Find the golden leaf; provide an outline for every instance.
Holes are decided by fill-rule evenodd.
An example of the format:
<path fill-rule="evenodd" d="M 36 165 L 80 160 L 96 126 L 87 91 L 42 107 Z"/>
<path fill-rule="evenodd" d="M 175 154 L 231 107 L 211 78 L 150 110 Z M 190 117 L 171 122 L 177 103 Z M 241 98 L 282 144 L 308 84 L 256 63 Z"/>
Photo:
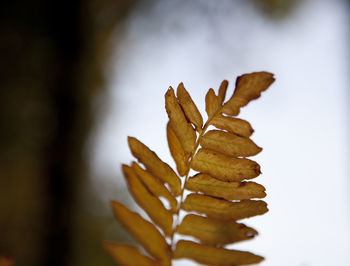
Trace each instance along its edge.
<path fill-rule="evenodd" d="M 146 168 L 148 171 L 162 181 L 168 183 L 171 188 L 174 195 L 178 196 L 181 192 L 181 181 L 174 171 L 173 171 L 169 165 L 160 160 L 158 156 L 145 145 L 143 143 L 132 137 L 128 137 L 129 146 L 132 153 Z"/>
<path fill-rule="evenodd" d="M 169 149 L 172 156 L 176 164 L 177 170 L 180 176 L 182 176 L 186 175 L 188 169 L 187 162 L 189 158 L 189 154 L 186 155 L 184 150 L 183 149 L 181 144 L 174 132 L 170 124 L 170 122 L 168 122 L 167 127 L 167 137 Z"/>
<path fill-rule="evenodd" d="M 197 131 L 201 132 L 203 124 L 203 119 L 197 107 L 194 103 L 192 99 L 182 83 L 180 83 L 177 88 L 177 97 L 180 103 L 182 108 L 184 111 L 186 116 L 191 123 L 194 124 Z"/>
<path fill-rule="evenodd" d="M 210 217 L 222 220 L 238 220 L 264 214 L 268 211 L 266 202 L 262 201 L 248 200 L 244 200 L 237 202 L 233 202 L 204 195 L 200 194 L 193 193 L 188 195 L 182 205 L 182 208 L 187 211 L 191 211 L 205 214 Z"/>
<path fill-rule="evenodd" d="M 240 136 L 247 137 L 251 136 L 254 131 L 251 126 L 247 121 L 237 118 L 230 117 L 219 115 L 221 116 L 216 116 L 211 120 L 211 124 L 220 129 L 222 129 Z"/>
<path fill-rule="evenodd" d="M 194 260 L 199 263 L 208 265 L 225 266 L 240 265 L 244 265 L 255 264 L 261 262 L 264 258 L 249 252 L 244 251 L 230 250 L 222 248 L 218 248 L 211 246 L 200 244 L 190 241 L 180 240 L 177 244 L 174 253 L 173 257 L 176 259 L 183 258 L 188 258 Z"/>
<path fill-rule="evenodd" d="M 188 179 L 185 186 L 186 189 L 196 192 L 202 192 L 207 195 L 222 198 L 229 200 L 240 200 L 256 198 L 263 198 L 266 196 L 265 189 L 263 186 L 254 182 L 229 182 L 221 181 L 210 176 L 205 174 L 198 174 L 193 177 Z"/>
<path fill-rule="evenodd" d="M 265 187 L 256 183 L 242 180 L 256 178 L 260 173 L 260 164 L 243 157 L 256 155 L 262 150 L 249 138 L 254 131 L 247 121 L 233 117 L 250 101 L 257 98 L 274 81 L 272 74 L 265 72 L 250 73 L 237 78 L 235 92 L 225 104 L 228 81 L 222 81 L 217 94 L 210 88 L 205 97 L 206 111 L 209 117 L 205 123 L 198 109 L 181 82 L 178 87 L 176 96 L 171 86 L 165 94 L 165 106 L 169 119 L 167 126 L 167 140 L 171 154 L 176 164 L 178 175 L 150 149 L 135 138 L 129 136 L 128 141 L 131 152 L 143 166 L 133 162 L 131 167 L 123 164 L 123 171 L 131 194 L 137 203 L 145 210 L 152 222 L 147 221 L 138 214 L 131 211 L 118 202 L 111 202 L 116 217 L 121 223 L 140 243 L 149 254 L 144 255 L 138 248 L 129 245 L 105 243 L 105 247 L 119 264 L 132 266 L 141 265 L 171 266 L 171 259 L 188 258 L 203 264 L 216 265 L 245 265 L 259 263 L 263 258 L 252 253 L 222 248 L 223 245 L 253 238 L 257 231 L 235 221 L 263 214 L 269 210 L 265 201 L 251 199 L 265 197 Z M 200 243 L 181 240 L 176 244 L 176 234 L 188 235 L 197 239 Z M 170 210 L 164 207 L 160 197 L 169 200 Z M 186 214 L 182 222 L 180 218 L 180 210 L 199 214 Z M 191 170 L 200 172 L 192 177 L 188 177 Z M 190 194 L 184 199 L 186 191 L 198 192 Z M 213 126 L 221 130 L 207 130 Z M 183 187 L 180 176 L 184 176 Z M 173 218 L 177 219 L 173 225 Z"/>
<path fill-rule="evenodd" d="M 205 99 L 206 105 L 206 110 L 209 119 L 217 112 L 220 106 L 220 103 L 218 98 L 215 94 L 214 90 L 210 88 L 206 95 Z"/>
<path fill-rule="evenodd" d="M 159 260 L 162 265 L 171 265 L 170 258 L 170 248 L 161 234 L 152 223 L 149 222 L 144 219 L 138 214 L 131 211 L 119 202 L 112 201 L 112 205 L 113 211 L 116 217 L 125 228 L 134 236 L 150 255 Z"/>
<path fill-rule="evenodd" d="M 196 135 L 195 131 L 191 125 L 187 120 L 175 96 L 174 91 L 171 87 L 165 95 L 165 105 L 170 121 L 172 127 L 182 146 L 186 153 L 192 153 L 194 148 L 196 139 Z"/>
<path fill-rule="evenodd" d="M 228 81 L 227 80 L 223 80 L 219 88 L 218 96 L 218 100 L 221 105 L 223 103 L 225 98 L 228 85 Z"/>
<path fill-rule="evenodd" d="M 164 231 L 166 235 L 170 235 L 172 231 L 172 226 L 173 220 L 172 213 L 166 209 L 160 200 L 152 195 L 141 182 L 132 168 L 126 165 L 123 165 L 123 172 L 128 184 L 129 190 L 133 197 L 140 207 L 142 207 L 153 221 L 157 225 Z"/>
<path fill-rule="evenodd" d="M 200 140 L 200 145 L 204 148 L 209 149 L 223 153 L 232 156 L 236 157 L 241 156 L 246 157 L 255 155 L 259 153 L 262 149 L 256 145 L 253 141 L 248 138 L 241 137 L 234 134 L 222 131 L 216 130 L 211 130 L 206 133 Z"/>
<path fill-rule="evenodd" d="M 160 266 L 161 264 L 154 260 L 142 254 L 137 247 L 124 244 L 119 244 L 107 242 L 104 242 L 104 247 L 116 262 L 121 265 L 126 266 L 133 266 L 137 265 L 150 266 Z"/>
<path fill-rule="evenodd" d="M 237 78 L 236 83 L 236 87 L 234 93 L 228 102 L 224 105 L 223 110 L 222 108 L 223 113 L 230 115 L 235 116 L 239 114 L 240 108 L 248 104 L 252 100 L 259 98 L 262 92 L 266 90 L 274 81 L 273 74 L 266 72 L 253 72 L 255 73 L 245 74 Z"/>
<path fill-rule="evenodd" d="M 245 179 L 251 179 L 257 177 L 260 173 L 260 166 L 255 162 L 251 160 L 244 158 L 236 158 L 230 157 L 214 151 L 202 148 L 198 152 L 194 158 L 191 165 L 194 170 L 208 174 L 218 179 L 225 181 L 241 181 Z"/>
<path fill-rule="evenodd" d="M 161 182 L 155 177 L 147 171 L 141 168 L 137 163 L 133 162 L 132 167 L 136 174 L 142 182 L 152 194 L 158 197 L 162 196 L 168 200 L 171 207 L 171 209 L 174 213 L 177 209 L 177 202 L 175 198 Z"/>
<path fill-rule="evenodd" d="M 190 214 L 185 216 L 177 230 L 178 233 L 185 235 L 193 236 L 201 241 L 201 243 L 212 245 L 223 245 L 245 240 L 251 239 L 259 233 L 252 228 L 248 227 L 243 224 L 238 223 L 233 221 L 223 221 L 206 217 L 196 215 Z"/>

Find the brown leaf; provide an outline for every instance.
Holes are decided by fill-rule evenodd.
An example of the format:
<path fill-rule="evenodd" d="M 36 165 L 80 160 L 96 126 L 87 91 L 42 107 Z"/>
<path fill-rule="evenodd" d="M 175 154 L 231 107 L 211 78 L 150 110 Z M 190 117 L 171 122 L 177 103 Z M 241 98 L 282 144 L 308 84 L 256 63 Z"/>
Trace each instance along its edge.
<path fill-rule="evenodd" d="M 154 260 L 142 254 L 137 247 L 124 244 L 119 244 L 107 242 L 104 242 L 103 246 L 105 248 L 115 261 L 117 263 L 124 266 L 133 266 L 137 265 L 150 266 L 160 266 L 161 264 Z"/>
<path fill-rule="evenodd" d="M 192 236 L 200 240 L 202 243 L 210 245 L 223 245 L 241 241 L 251 239 L 259 233 L 252 228 L 248 227 L 243 224 L 238 223 L 233 221 L 221 221 L 219 220 L 192 214 L 188 214 L 190 215 L 185 216 L 177 230 L 180 234 Z"/>
<path fill-rule="evenodd" d="M 185 176 L 188 170 L 188 167 L 187 163 L 189 158 L 189 154 L 186 154 L 182 147 L 182 146 L 176 135 L 173 130 L 170 124 L 170 122 L 168 122 L 167 127 L 167 136 L 168 144 L 170 151 L 171 154 L 176 164 L 177 170 L 180 176 Z"/>
<path fill-rule="evenodd" d="M 176 199 L 160 181 L 155 177 L 147 171 L 143 169 L 135 162 L 133 162 L 132 167 L 138 177 L 151 193 L 157 197 L 162 197 L 166 198 L 169 202 L 172 212 L 176 212 L 177 208 L 177 203 Z"/>
<path fill-rule="evenodd" d="M 235 116 L 239 114 L 240 108 L 248 104 L 252 100 L 259 98 L 262 92 L 266 90 L 274 81 L 273 74 L 266 72 L 253 72 L 255 73 L 245 74 L 237 78 L 236 83 L 236 87 L 234 93 L 228 102 L 223 106 L 222 112 L 229 115 Z"/>
<path fill-rule="evenodd" d="M 174 91 L 171 87 L 165 95 L 165 104 L 166 110 L 168 114 L 171 125 L 183 148 L 185 152 L 190 154 L 194 148 L 196 139 L 196 135 L 195 131 L 187 120 L 175 96 Z"/>
<path fill-rule="evenodd" d="M 191 241 L 181 240 L 177 243 L 174 253 L 173 257 L 176 259 L 184 258 L 188 258 L 194 260 L 199 263 L 209 265 L 223 266 L 244 265 L 255 264 L 261 262 L 264 258 L 249 252 L 244 251 L 230 250 L 222 248 L 218 248 L 201 244 L 199 244 Z"/>
<path fill-rule="evenodd" d="M 211 119 L 221 106 L 218 98 L 215 94 L 214 90 L 211 87 L 207 93 L 205 98 L 206 106 L 206 111 L 208 115 L 208 120 Z"/>
<path fill-rule="evenodd" d="M 138 214 L 131 211 L 119 202 L 111 201 L 112 205 L 113 211 L 116 217 L 120 222 L 126 230 L 127 230 L 134 236 L 150 255 L 159 260 L 162 265 L 171 265 L 170 260 L 170 248 L 161 234 L 152 223 L 149 222 L 144 219 Z"/>
<path fill-rule="evenodd" d="M 182 83 L 180 83 L 177 89 L 177 97 L 180 103 L 182 108 L 184 111 L 186 116 L 191 123 L 194 124 L 197 131 L 200 132 L 202 131 L 203 121 L 203 119 L 197 107 L 194 103 L 192 99 Z"/>
<path fill-rule="evenodd" d="M 243 200 L 238 202 L 233 202 L 204 195 L 200 194 L 193 193 L 188 195 L 182 205 L 182 208 L 187 211 L 191 211 L 205 214 L 210 217 L 222 220 L 238 220 L 264 214 L 268 211 L 266 202 L 262 201 L 247 200 Z"/>
<path fill-rule="evenodd" d="M 229 200 L 241 200 L 255 198 L 263 198 L 266 196 L 265 189 L 263 186 L 254 182 L 229 182 L 221 181 L 210 176 L 205 174 L 198 174 L 193 177 L 189 178 L 185 186 L 186 189 L 196 192 L 201 192 L 207 195 L 222 198 Z"/>
<path fill-rule="evenodd" d="M 218 100 L 221 105 L 224 102 L 225 98 L 228 85 L 228 81 L 227 80 L 223 80 L 219 88 L 218 96 Z"/>
<path fill-rule="evenodd" d="M 210 149 L 227 155 L 236 157 L 240 156 L 245 157 L 252 156 L 257 154 L 263 149 L 256 145 L 253 141 L 248 138 L 243 137 L 230 133 L 218 130 L 211 130 L 206 133 L 200 140 L 200 145 L 204 148 Z"/>
<path fill-rule="evenodd" d="M 123 165 L 123 172 L 127 181 L 130 192 L 139 206 L 143 208 L 149 216 L 154 222 L 157 225 L 164 231 L 166 235 L 171 235 L 172 231 L 172 226 L 173 220 L 172 213 L 165 208 L 160 200 L 152 195 L 141 182 L 132 168 L 126 165 Z"/>
<path fill-rule="evenodd" d="M 260 173 L 260 166 L 255 162 L 251 160 L 244 158 L 235 158 L 210 150 L 202 148 L 198 152 L 195 156 L 191 164 L 192 168 L 197 171 L 211 175 L 211 176 L 224 181 L 241 181 L 245 179 L 251 179 L 257 177 Z"/>
<path fill-rule="evenodd" d="M 248 137 L 251 136 L 254 131 L 251 126 L 250 123 L 244 120 L 237 118 L 230 117 L 219 115 L 217 116 L 216 116 L 211 120 L 211 124 L 220 129 L 226 130 L 227 131 L 244 137 Z"/>
<path fill-rule="evenodd" d="M 181 181 L 179 178 L 169 165 L 160 160 L 158 156 L 145 145 L 143 143 L 132 137 L 128 137 L 129 146 L 132 153 L 146 168 L 148 171 L 162 181 L 168 183 L 174 195 L 176 196 L 180 195 L 181 191 Z"/>

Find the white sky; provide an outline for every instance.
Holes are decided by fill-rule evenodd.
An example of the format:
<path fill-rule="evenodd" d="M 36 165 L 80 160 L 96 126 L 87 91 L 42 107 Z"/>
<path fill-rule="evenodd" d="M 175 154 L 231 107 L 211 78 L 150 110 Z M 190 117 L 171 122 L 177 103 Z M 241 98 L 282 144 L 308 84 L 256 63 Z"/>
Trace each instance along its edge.
<path fill-rule="evenodd" d="M 128 135 L 137 137 L 173 166 L 166 142 L 165 128 L 167 117 L 164 107 L 164 94 L 169 85 L 176 87 L 182 80 L 203 114 L 205 93 L 211 86 L 216 90 L 223 79 L 230 80 L 229 94 L 232 93 L 235 77 L 244 73 L 265 70 L 275 73 L 276 82 L 259 100 L 251 103 L 242 110 L 240 117 L 249 120 L 255 130 L 253 138 L 259 146 L 264 148 L 263 152 L 254 158 L 262 167 L 263 175 L 254 180 L 266 186 L 270 212 L 263 216 L 251 218 L 245 222 L 260 231 L 260 236 L 254 240 L 232 246 L 266 256 L 265 266 L 350 266 L 350 219 L 349 172 L 347 166 L 349 159 L 348 118 L 349 49 L 348 7 L 341 1 L 306 1 L 287 20 L 275 21 L 264 17 L 245 1 L 193 1 L 178 0 L 173 1 L 160 1 L 152 7 L 148 2 L 148 12 L 143 12 L 144 7 L 135 10 L 124 26 L 117 32 L 119 41 L 109 74 L 110 89 L 104 107 L 107 116 L 100 120 L 100 126 L 94 137 L 92 148 L 93 183 L 98 187 L 105 183 L 107 187 L 124 186 L 120 169 L 121 163 L 129 163 L 132 159 L 126 141 Z M 107 188 L 102 197 L 123 200 L 120 195 L 111 194 L 112 190 Z M 175 265 L 195 265 L 183 259 Z"/>

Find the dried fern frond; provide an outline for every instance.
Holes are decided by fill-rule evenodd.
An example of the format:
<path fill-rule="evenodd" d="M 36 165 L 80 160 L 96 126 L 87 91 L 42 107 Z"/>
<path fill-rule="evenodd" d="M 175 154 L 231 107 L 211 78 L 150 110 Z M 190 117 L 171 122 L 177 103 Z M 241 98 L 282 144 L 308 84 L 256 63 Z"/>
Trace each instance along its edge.
<path fill-rule="evenodd" d="M 266 72 L 255 72 L 238 77 L 233 95 L 228 101 L 224 103 L 228 84 L 227 80 L 222 82 L 217 96 L 212 88 L 208 90 L 205 100 L 208 119 L 204 124 L 202 116 L 182 83 L 178 87 L 176 92 L 170 87 L 165 95 L 165 106 L 169 119 L 166 129 L 169 148 L 176 165 L 177 173 L 144 144 L 135 138 L 129 136 L 128 141 L 131 152 L 140 164 L 132 162 L 130 166 L 122 165 L 124 174 L 130 193 L 138 204 L 147 213 L 152 223 L 118 202 L 112 201 L 112 208 L 117 219 L 143 247 L 147 254 L 142 253 L 138 248 L 128 245 L 105 242 L 104 246 L 118 264 L 129 266 L 142 265 L 172 265 L 172 259 L 187 258 L 202 264 L 215 265 L 245 265 L 259 263 L 264 258 L 249 252 L 226 249 L 225 245 L 253 238 L 259 232 L 237 221 L 246 218 L 264 214 L 268 211 L 266 202 L 257 199 L 266 197 L 265 188 L 261 185 L 247 180 L 255 178 L 261 173 L 259 163 L 246 158 L 258 154 L 262 149 L 249 138 L 254 131 L 247 121 L 234 117 L 239 114 L 241 108 L 260 96 L 274 81 L 273 74 Z M 198 242 L 183 240 L 174 243 L 174 234 L 188 235 L 195 238 Z M 179 215 L 180 210 L 190 212 L 180 222 Z M 159 198 L 164 197 L 170 204 L 167 209 Z M 199 172 L 190 178 L 189 174 L 191 169 Z M 184 199 L 184 190 L 192 192 Z M 207 131 L 210 125 L 218 129 Z"/>

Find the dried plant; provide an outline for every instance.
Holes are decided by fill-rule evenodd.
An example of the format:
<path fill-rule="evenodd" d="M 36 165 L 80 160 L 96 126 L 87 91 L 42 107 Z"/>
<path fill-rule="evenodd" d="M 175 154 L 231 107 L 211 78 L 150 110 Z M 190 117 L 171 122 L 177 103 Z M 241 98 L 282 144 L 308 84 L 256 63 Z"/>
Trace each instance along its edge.
<path fill-rule="evenodd" d="M 117 219 L 138 241 L 149 255 L 144 254 L 135 246 L 105 242 L 104 246 L 116 261 L 122 265 L 171 265 L 173 259 L 186 258 L 194 260 L 202 264 L 215 265 L 243 265 L 259 263 L 263 257 L 244 251 L 225 249 L 224 245 L 253 238 L 257 231 L 236 221 L 268 212 L 267 205 L 264 201 L 251 199 L 266 197 L 263 185 L 243 180 L 257 177 L 261 173 L 259 164 L 244 157 L 254 156 L 262 150 L 249 138 L 254 131 L 247 121 L 237 118 L 241 108 L 260 96 L 274 81 L 273 75 L 267 72 L 257 72 L 243 75 L 237 78 L 235 91 L 228 101 L 224 103 L 228 81 L 222 81 L 217 96 L 212 88 L 207 92 L 205 100 L 208 119 L 204 124 L 202 116 L 182 83 L 177 87 L 177 96 L 171 86 L 165 95 L 165 106 L 169 119 L 167 126 L 167 138 L 170 151 L 175 162 L 178 174 L 145 145 L 134 137 L 129 137 L 128 141 L 131 152 L 141 165 L 136 162 L 122 166 L 129 190 L 138 205 L 145 210 L 152 222 L 146 220 L 117 201 L 112 201 L 112 208 Z M 174 241 L 174 234 L 179 234 L 194 237 L 198 242 L 184 240 Z M 180 210 L 188 212 L 181 222 L 179 216 Z M 199 172 L 190 178 L 190 169 Z M 193 191 L 184 199 L 184 190 Z M 209 126 L 217 127 L 217 130 L 208 130 Z M 165 200 L 168 201 L 169 209 L 164 204 Z"/>

